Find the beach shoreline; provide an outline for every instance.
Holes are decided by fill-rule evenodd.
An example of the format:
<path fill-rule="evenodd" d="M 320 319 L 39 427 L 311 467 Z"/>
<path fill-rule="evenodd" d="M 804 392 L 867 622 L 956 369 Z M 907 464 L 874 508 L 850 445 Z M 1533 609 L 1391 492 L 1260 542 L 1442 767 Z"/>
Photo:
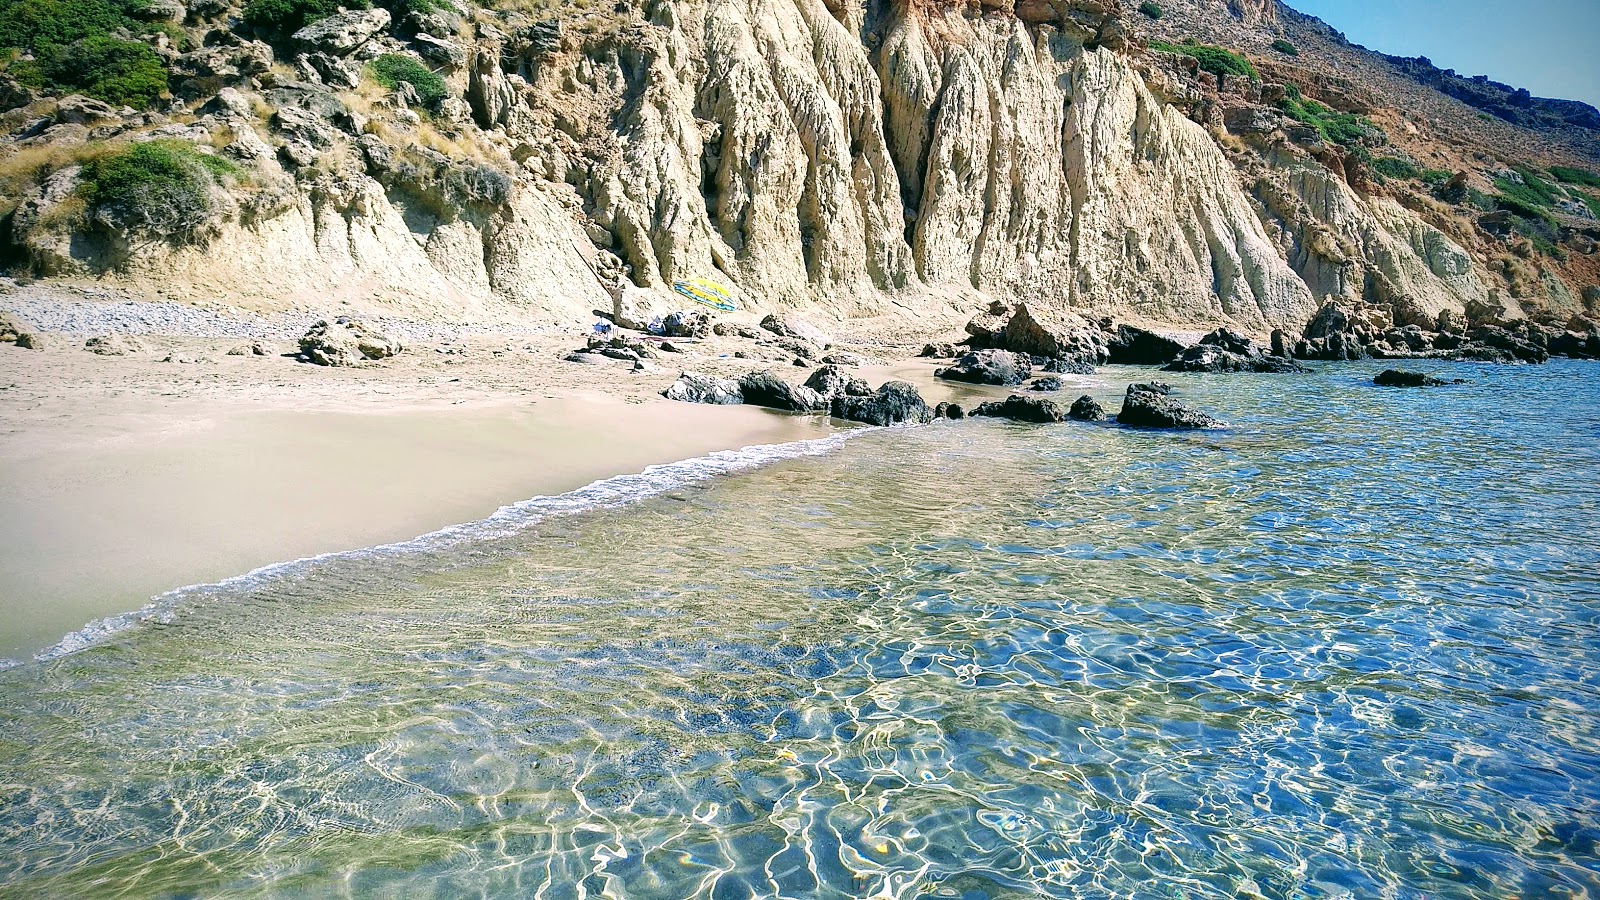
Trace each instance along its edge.
<path fill-rule="evenodd" d="M 561 356 L 582 343 L 582 334 L 474 330 L 414 341 L 395 359 L 348 368 L 325 368 L 294 360 L 289 340 L 272 341 L 269 355 L 228 355 L 239 336 L 144 333 L 131 356 L 100 356 L 83 349 L 84 332 L 44 332 L 49 343 L 43 352 L 0 345 L 0 573 L 9 612 L 0 634 L 0 659 L 28 659 L 93 621 L 134 612 L 164 592 L 234 577 L 274 563 L 403 541 L 450 526 L 480 520 L 505 506 L 714 452 L 818 438 L 854 427 L 821 415 L 785 414 L 753 406 L 720 407 L 670 402 L 658 395 L 682 369 L 743 373 L 764 364 L 712 348 L 664 357 L 646 371 L 563 362 Z"/>

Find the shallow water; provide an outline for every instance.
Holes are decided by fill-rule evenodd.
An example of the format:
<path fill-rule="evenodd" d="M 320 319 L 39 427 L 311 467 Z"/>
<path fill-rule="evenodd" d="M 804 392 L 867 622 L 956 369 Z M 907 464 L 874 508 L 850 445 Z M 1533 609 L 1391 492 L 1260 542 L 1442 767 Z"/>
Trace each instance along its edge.
<path fill-rule="evenodd" d="M 1234 423 L 1229 431 L 1173 435 L 1078 424 L 1044 427 L 968 422 L 859 434 L 753 471 L 713 478 L 694 467 L 414 545 L 297 565 L 177 600 L 168 611 L 76 652 L 0 672 L 0 894 L 15 895 L 714 897 L 1431 897 L 1600 896 L 1600 394 L 1594 366 L 1560 361 L 1541 368 L 1452 366 L 1470 385 L 1419 392 L 1370 388 L 1371 366 L 1337 366 L 1310 377 L 1179 377 L 1181 397 Z M 1104 399 L 1145 371 L 1107 377 Z"/>

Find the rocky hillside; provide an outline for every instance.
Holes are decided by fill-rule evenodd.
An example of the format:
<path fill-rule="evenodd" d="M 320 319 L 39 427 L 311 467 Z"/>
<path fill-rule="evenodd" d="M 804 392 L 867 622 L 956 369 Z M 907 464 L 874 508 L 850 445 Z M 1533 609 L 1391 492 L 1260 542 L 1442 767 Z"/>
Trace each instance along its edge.
<path fill-rule="evenodd" d="M 1397 325 L 1521 315 L 1561 322 L 1600 303 L 1600 196 L 1595 133 L 1584 115 L 1493 117 L 1409 65 L 1351 46 L 1328 27 L 1266 0 L 981 0 L 622 0 L 613 6 L 506 0 L 479 7 L 447 0 L 377 0 L 377 7 L 316 0 L 12 0 L 0 15 L 0 40 L 10 46 L 0 84 L 4 265 L 29 277 L 113 278 L 132 289 L 211 297 L 261 311 L 334 303 L 453 321 L 571 322 L 605 306 L 630 319 L 673 308 L 672 281 L 706 276 L 733 286 L 755 310 L 798 308 L 837 318 L 892 317 L 936 330 L 998 299 L 1167 326 L 1229 325 L 1250 332 L 1300 328 L 1328 299 L 1381 310 Z"/>

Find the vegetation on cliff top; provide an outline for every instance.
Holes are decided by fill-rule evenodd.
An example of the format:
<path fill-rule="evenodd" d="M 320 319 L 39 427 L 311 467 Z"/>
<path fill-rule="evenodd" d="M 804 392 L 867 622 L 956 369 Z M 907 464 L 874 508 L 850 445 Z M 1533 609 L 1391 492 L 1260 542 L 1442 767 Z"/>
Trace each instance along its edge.
<path fill-rule="evenodd" d="M 1230 75 L 1246 77 L 1252 80 L 1260 80 L 1259 74 L 1251 62 L 1242 55 L 1220 47 L 1201 44 L 1191 38 L 1180 45 L 1161 42 L 1152 42 L 1149 47 L 1154 50 L 1188 56 L 1196 59 L 1201 70 L 1220 77 Z"/>
<path fill-rule="evenodd" d="M 371 6 L 370 0 L 253 0 L 243 10 L 243 18 L 246 23 L 259 30 L 274 36 L 287 37 L 304 26 L 333 14 L 342 7 L 348 9 L 365 9 Z"/>
<path fill-rule="evenodd" d="M 145 109 L 168 89 L 166 65 L 150 46 L 138 40 L 127 40 L 117 34 L 147 34 L 176 31 L 181 45 L 182 31 L 173 26 L 139 21 L 135 15 L 141 0 L 19 0 L 0 6 L 0 47 L 33 55 L 33 60 L 14 57 L 4 65 L 5 71 L 27 86 L 85 95 L 111 103 Z"/>

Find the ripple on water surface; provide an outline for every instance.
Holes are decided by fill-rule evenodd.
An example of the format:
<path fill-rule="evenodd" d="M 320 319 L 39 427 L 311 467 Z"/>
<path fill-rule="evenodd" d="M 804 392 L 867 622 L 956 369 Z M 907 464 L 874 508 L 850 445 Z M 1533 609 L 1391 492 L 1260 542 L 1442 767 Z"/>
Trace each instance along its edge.
<path fill-rule="evenodd" d="M 1178 390 L 1236 425 L 1219 434 L 1154 434 L 1091 426 L 1026 427 L 970 422 L 859 436 L 832 451 L 729 478 L 652 485 L 637 503 L 381 554 L 325 559 L 187 598 L 170 611 L 87 649 L 0 673 L 0 894 L 435 895 L 689 897 L 822 896 L 1475 897 L 1600 895 L 1600 548 L 1591 530 L 1600 517 L 1600 392 L 1581 363 L 1470 369 L 1471 385 L 1434 391 L 1376 391 L 1359 365 L 1301 378 L 1183 378 Z"/>

